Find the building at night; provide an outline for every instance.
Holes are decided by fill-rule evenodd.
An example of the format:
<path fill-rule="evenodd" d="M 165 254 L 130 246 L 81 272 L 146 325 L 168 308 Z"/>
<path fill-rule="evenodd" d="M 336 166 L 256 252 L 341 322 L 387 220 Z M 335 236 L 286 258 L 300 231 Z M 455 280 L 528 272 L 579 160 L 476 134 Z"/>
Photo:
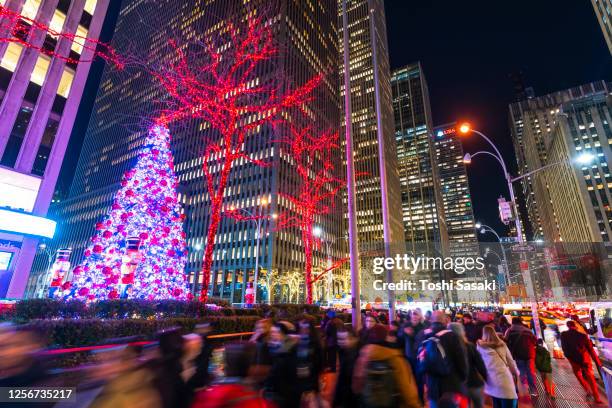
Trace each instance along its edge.
<path fill-rule="evenodd" d="M 525 100 L 513 103 L 509 107 L 509 114 L 511 133 L 519 175 L 525 174 L 540 168 L 549 163 L 547 149 L 561 105 L 579 99 L 595 94 L 609 91 L 611 86 L 603 81 L 599 81 L 537 97 L 532 97 Z M 556 215 L 551 206 L 546 204 L 550 202 L 549 187 L 543 177 L 545 173 L 537 172 L 532 175 L 522 179 L 520 183 L 522 190 L 523 204 L 527 217 L 521 221 L 525 224 L 529 224 L 529 229 L 532 233 L 527 239 L 534 240 L 546 238 L 556 242 L 560 237 L 559 224 Z"/>
<path fill-rule="evenodd" d="M 444 222 L 444 209 L 436 151 L 427 83 L 420 63 L 415 63 L 394 71 L 391 78 L 395 129 L 395 137 L 400 177 L 404 231 L 409 250 L 415 250 L 418 245 L 446 246 L 448 242 L 447 226 Z"/>
<path fill-rule="evenodd" d="M 300 86 L 319 73 L 337 66 L 336 0 L 312 1 L 269 1 L 229 2 L 220 0 L 191 2 L 127 0 L 122 5 L 113 41 L 119 51 L 137 43 L 152 65 L 160 65 L 173 54 L 165 52 L 169 38 L 173 37 L 180 46 L 200 35 L 220 38 L 219 32 L 230 23 L 244 22 L 247 16 L 260 18 L 272 25 L 275 45 L 283 52 L 258 68 L 256 81 L 287 87 Z M 262 284 L 275 272 L 279 276 L 304 269 L 304 248 L 298 228 L 276 230 L 276 215 L 288 211 L 289 203 L 280 192 L 292 193 L 298 186 L 297 177 L 288 157 L 273 144 L 275 137 L 272 126 L 263 126 L 247 139 L 247 155 L 273 164 L 263 168 L 243 159 L 232 170 L 224 201 L 225 206 L 247 215 L 251 213 L 261 217 L 261 236 L 257 236 L 257 222 L 224 218 L 220 224 L 214 250 L 210 287 L 211 294 L 238 303 L 244 301 L 245 282 L 252 281 L 256 263 L 260 266 L 258 299 L 267 300 L 267 290 Z M 162 89 L 144 71 L 125 75 L 108 70 L 103 75 L 72 186 L 68 197 L 54 209 L 58 222 L 58 237 L 52 245 L 73 248 L 72 264 L 80 262 L 95 225 L 108 212 L 123 173 L 133 166 L 147 131 L 147 122 L 153 119 L 159 110 L 157 102 L 165 97 Z M 180 196 L 185 208 L 188 251 L 187 272 L 195 294 L 200 292 L 204 283 L 200 274 L 209 221 L 210 200 L 202 167 L 203 155 L 211 126 L 196 118 L 170 127 L 176 169 L 180 185 Z M 323 129 L 335 129 L 339 122 L 339 110 L 337 73 L 328 71 L 309 110 L 316 124 Z M 316 222 L 323 244 L 315 249 L 313 259 L 315 271 L 327 264 L 328 256 L 337 259 L 341 224 L 341 197 L 337 197 L 336 213 L 318 217 Z M 297 301 L 301 293 L 289 293 L 285 290 L 277 301 Z M 38 274 L 45 267 L 41 256 L 37 265 Z M 36 292 L 36 279 L 32 279 L 32 293 Z"/>
<path fill-rule="evenodd" d="M 612 0 L 591 0 L 593 7 L 607 44 L 609 48 L 611 55 L 612 53 Z"/>
<path fill-rule="evenodd" d="M 401 213 L 401 198 L 396 149 L 393 133 L 393 114 L 389 59 L 384 5 L 382 0 L 337 0 L 338 4 L 340 56 L 344 48 L 342 21 L 343 3 L 347 5 L 348 35 L 348 51 L 350 86 L 350 103 L 356 184 L 356 205 L 358 242 L 361 248 L 372 247 L 379 248 L 383 242 L 383 205 L 387 204 L 389 219 L 390 244 L 395 245 L 403 245 L 404 237 Z M 383 167 L 388 190 L 381 193 L 381 157 L 384 163 Z M 345 87 L 341 80 L 340 92 L 344 113 Z M 344 73 L 345 66 L 342 57 L 340 63 L 340 73 Z M 345 226 L 348 222 L 348 214 L 344 213 Z M 342 133 L 346 131 L 342 119 Z M 347 208 L 347 197 L 343 207 Z"/>
<path fill-rule="evenodd" d="M 53 197 L 58 176 L 89 72 L 94 51 L 73 41 L 71 36 L 54 37 L 47 31 L 30 29 L 19 41 L 0 41 L 0 297 L 19 298 L 23 296 L 32 264 L 41 240 L 54 237 L 55 222 L 46 216 Z M 97 40 L 103 26 L 110 0 L 0 0 L 0 5 L 16 16 L 36 21 L 58 33 L 74 34 L 92 40 Z M 3 27 L 10 26 L 9 17 L 2 16 L 3 22 Z M 54 51 L 54 56 L 44 55 L 41 50 Z M 11 35 L 4 27 L 0 37 Z M 21 19 L 20 24 L 30 25 Z M 52 261 L 46 259 L 48 268 Z"/>
<path fill-rule="evenodd" d="M 445 224 L 448 236 L 450 256 L 475 256 L 479 253 L 472 202 L 462 144 L 457 134 L 456 123 L 435 127 L 433 132 L 436 160 L 438 169 L 444 213 Z"/>

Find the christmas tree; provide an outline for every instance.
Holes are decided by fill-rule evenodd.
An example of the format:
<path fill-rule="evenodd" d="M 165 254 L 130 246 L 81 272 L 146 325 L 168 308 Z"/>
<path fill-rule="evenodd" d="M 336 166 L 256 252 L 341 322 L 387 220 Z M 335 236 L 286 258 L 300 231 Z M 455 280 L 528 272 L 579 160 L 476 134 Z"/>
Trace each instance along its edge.
<path fill-rule="evenodd" d="M 178 184 L 174 170 L 168 128 L 159 124 L 151 127 L 135 167 L 125 174 L 108 216 L 96 225 L 96 232 L 85 252 L 85 260 L 73 270 L 73 296 L 87 300 L 113 299 L 121 297 L 141 299 L 191 299 L 184 273 L 186 254 L 185 234 L 182 226 L 184 218 L 177 197 L 176 188 Z"/>

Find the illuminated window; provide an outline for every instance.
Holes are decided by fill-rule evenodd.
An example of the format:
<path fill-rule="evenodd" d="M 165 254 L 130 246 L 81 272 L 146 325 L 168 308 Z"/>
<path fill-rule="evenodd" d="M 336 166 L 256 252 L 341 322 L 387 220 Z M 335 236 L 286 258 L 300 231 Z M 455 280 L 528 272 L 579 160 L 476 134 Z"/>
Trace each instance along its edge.
<path fill-rule="evenodd" d="M 38 10 L 41 2 L 41 0 L 26 0 L 21 13 L 23 16 L 31 19 L 35 19 Z"/>
<path fill-rule="evenodd" d="M 0 61 L 0 66 L 12 72 L 14 72 L 16 68 L 19 58 L 23 48 L 21 45 L 14 43 L 9 43 L 5 54 L 1 62 Z"/>
<path fill-rule="evenodd" d="M 83 48 L 82 45 L 84 41 L 83 39 L 76 39 L 73 43 L 71 47 L 72 50 L 79 54 L 81 54 Z M 88 31 L 84 26 L 78 25 L 76 35 L 80 37 L 85 38 L 87 37 Z"/>
<path fill-rule="evenodd" d="M 65 98 L 67 98 L 70 90 L 72 82 L 74 78 L 74 73 L 70 68 L 65 68 L 61 78 L 57 93 Z"/>
<path fill-rule="evenodd" d="M 85 12 L 89 13 L 91 15 L 95 14 L 94 13 L 95 7 L 97 3 L 97 0 L 86 0 L 86 2 L 84 8 Z"/>
<path fill-rule="evenodd" d="M 30 81 L 42 86 L 49 66 L 50 65 L 50 61 L 49 57 L 42 55 L 38 57 L 37 61 L 30 78 Z"/>
<path fill-rule="evenodd" d="M 58 10 L 55 10 L 53 17 L 49 25 L 50 29 L 56 32 L 61 32 L 66 18 L 66 15 L 62 12 Z M 57 36 L 52 36 L 55 37 Z"/>

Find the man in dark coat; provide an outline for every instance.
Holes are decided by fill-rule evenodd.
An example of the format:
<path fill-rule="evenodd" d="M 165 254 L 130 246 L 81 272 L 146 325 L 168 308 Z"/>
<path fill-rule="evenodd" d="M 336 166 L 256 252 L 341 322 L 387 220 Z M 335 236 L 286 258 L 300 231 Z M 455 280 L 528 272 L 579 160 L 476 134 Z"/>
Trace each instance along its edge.
<path fill-rule="evenodd" d="M 437 408 L 439 402 L 442 397 L 454 397 L 467 399 L 467 392 L 466 383 L 468 376 L 469 370 L 466 350 L 462 340 L 454 333 L 446 328 L 450 318 L 442 311 L 435 311 L 432 315 L 432 323 L 430 327 L 422 332 L 422 342 L 430 338 L 437 335 L 441 344 L 450 363 L 451 371 L 449 375 L 444 376 L 440 376 L 435 373 L 425 371 L 426 381 L 428 392 L 429 407 L 433 408 Z"/>
<path fill-rule="evenodd" d="M 570 362 L 575 376 L 589 396 L 593 398 L 596 403 L 601 403 L 598 387 L 594 375 L 591 360 L 592 358 L 598 366 L 601 366 L 601 362 L 598 357 L 588 336 L 580 331 L 575 321 L 567 321 L 568 330 L 560 334 L 562 349 L 566 357 Z"/>

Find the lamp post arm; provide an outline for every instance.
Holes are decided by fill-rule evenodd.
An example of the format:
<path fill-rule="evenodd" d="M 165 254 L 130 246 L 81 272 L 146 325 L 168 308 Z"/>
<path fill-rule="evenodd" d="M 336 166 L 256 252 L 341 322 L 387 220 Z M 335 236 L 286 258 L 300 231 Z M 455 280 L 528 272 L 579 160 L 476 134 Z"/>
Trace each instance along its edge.
<path fill-rule="evenodd" d="M 479 135 L 486 140 L 496 153 L 498 161 L 499 161 L 503 168 L 505 175 L 509 175 L 505 164 L 503 160 L 503 157 L 497 147 L 492 141 L 491 139 L 481 132 L 477 130 L 472 129 L 473 132 Z"/>
<path fill-rule="evenodd" d="M 483 150 L 484 151 L 479 151 L 473 154 L 471 154 L 471 158 L 473 158 L 479 155 L 484 154 L 488 155 L 496 159 L 501 166 L 504 173 L 504 175 L 507 179 L 511 179 L 511 177 L 507 172 L 507 170 L 505 164 L 502 159 L 502 158 L 493 153 L 489 151 Z"/>
<path fill-rule="evenodd" d="M 512 180 L 509 180 L 513 183 L 517 181 L 530 176 L 541 171 L 557 165 L 567 163 L 567 159 L 562 161 L 557 162 L 553 163 L 550 163 L 546 165 L 526 173 L 516 177 L 510 179 Z"/>

